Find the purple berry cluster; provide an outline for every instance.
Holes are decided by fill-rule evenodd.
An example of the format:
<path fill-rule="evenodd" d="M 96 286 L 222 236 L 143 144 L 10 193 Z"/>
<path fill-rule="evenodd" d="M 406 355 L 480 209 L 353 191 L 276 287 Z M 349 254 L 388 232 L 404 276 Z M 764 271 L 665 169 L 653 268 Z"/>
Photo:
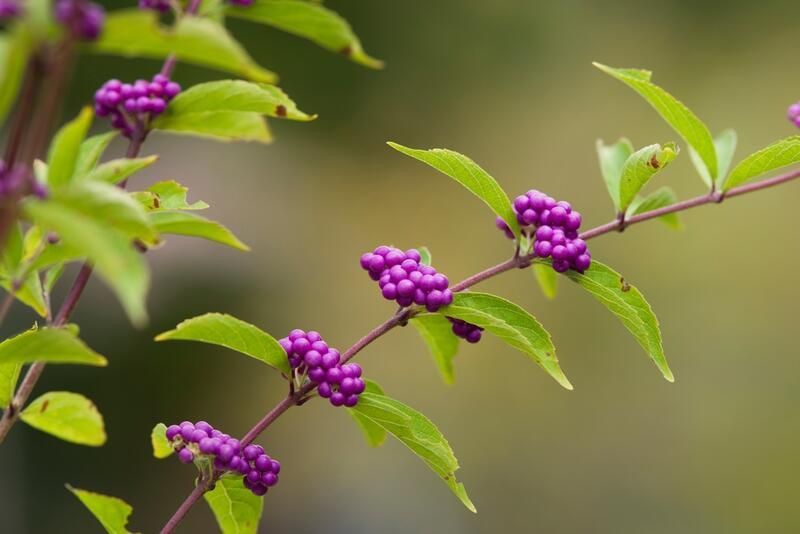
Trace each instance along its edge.
<path fill-rule="evenodd" d="M 291 366 L 296 373 L 307 374 L 310 381 L 318 385 L 317 389 L 320 396 L 328 399 L 333 406 L 341 406 L 354 407 L 358 402 L 359 396 L 365 389 L 365 381 L 361 378 L 362 372 L 361 366 L 355 363 L 342 364 L 339 351 L 327 345 L 318 332 L 295 329 L 290 332 L 288 336 L 279 340 L 280 344 L 286 352 Z"/>
<path fill-rule="evenodd" d="M 445 275 L 438 273 L 433 267 L 420 263 L 421 257 L 417 250 L 411 249 L 404 252 L 399 249 L 387 246 L 380 246 L 373 251 L 363 254 L 360 260 L 360 264 L 373 280 L 378 281 L 383 297 L 388 300 L 395 300 L 400 306 L 405 307 L 415 304 L 425 306 L 428 311 L 435 312 L 441 307 L 452 303 L 454 293 L 448 288 L 449 280 Z"/>
<path fill-rule="evenodd" d="M 130 137 L 139 125 L 145 125 L 152 119 L 165 111 L 169 102 L 180 93 L 181 89 L 180 85 L 161 74 L 156 74 L 150 82 L 140 79 L 132 84 L 124 83 L 115 79 L 107 81 L 95 94 L 95 111 L 98 116 L 110 117 L 112 126 L 121 131 L 125 136 Z"/>
<path fill-rule="evenodd" d="M 73 35 L 79 39 L 86 41 L 93 41 L 97 39 L 101 33 L 105 17 L 105 13 L 103 7 L 95 3 L 83 0 L 56 0 L 55 7 L 55 17 L 60 23 L 71 31 Z"/>
<path fill-rule="evenodd" d="M 465 321 L 450 317 L 446 317 L 452 324 L 452 331 L 456 336 L 465 340 L 470 343 L 477 343 L 482 337 L 483 328 Z"/>
<path fill-rule="evenodd" d="M 591 256 L 584 241 L 578 237 L 582 219 L 579 212 L 573 210 L 567 201 L 558 201 L 540 191 L 532 190 L 515 198 L 513 204 L 513 209 L 524 234 L 535 238 L 533 251 L 536 256 L 542 258 L 552 257 L 554 270 L 561 273 L 571 269 L 583 273 L 591 265 Z M 509 238 L 513 238 L 513 233 L 499 216 L 495 223 Z"/>
<path fill-rule="evenodd" d="M 0 21 L 7 21 L 17 17 L 22 13 L 22 6 L 20 0 L 0 0 Z"/>
<path fill-rule="evenodd" d="M 169 0 L 139 0 L 138 5 L 140 9 L 147 10 L 153 10 L 161 13 L 165 13 L 171 9 L 171 5 Z"/>
<path fill-rule="evenodd" d="M 788 108 L 787 116 L 790 122 L 791 122 L 800 129 L 800 102 L 797 102 Z"/>
<path fill-rule="evenodd" d="M 166 431 L 166 436 L 176 451 L 180 461 L 184 463 L 192 463 L 196 457 L 204 456 L 213 459 L 214 469 L 243 475 L 243 483 L 255 495 L 261 496 L 267 493 L 268 489 L 278 483 L 281 466 L 279 462 L 269 457 L 261 446 L 252 444 L 242 447 L 238 440 L 215 429 L 205 421 L 194 423 L 185 421 L 178 425 L 170 425 Z"/>

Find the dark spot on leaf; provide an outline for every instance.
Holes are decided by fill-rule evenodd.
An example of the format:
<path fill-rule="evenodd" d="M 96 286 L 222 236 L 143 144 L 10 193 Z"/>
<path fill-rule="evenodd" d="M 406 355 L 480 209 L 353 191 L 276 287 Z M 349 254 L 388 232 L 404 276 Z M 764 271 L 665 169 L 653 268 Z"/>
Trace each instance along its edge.
<path fill-rule="evenodd" d="M 40 408 L 40 413 L 44 413 L 48 407 L 50 402 L 49 400 L 45 400 L 42 405 L 41 410 Z"/>
<path fill-rule="evenodd" d="M 276 115 L 280 117 L 285 117 L 287 114 L 287 110 L 285 106 L 281 104 L 276 107 Z"/>
<path fill-rule="evenodd" d="M 159 208 L 160 206 L 160 201 L 158 195 L 155 195 L 153 198 L 153 207 L 155 208 Z"/>
<path fill-rule="evenodd" d="M 649 161 L 649 165 L 655 169 L 658 169 L 660 166 L 660 164 L 655 153 L 653 155 Z"/>
<path fill-rule="evenodd" d="M 346 57 L 349 57 L 352 53 L 352 49 L 350 45 L 347 45 L 341 49 L 340 53 Z"/>
<path fill-rule="evenodd" d="M 446 475 L 442 477 L 444 480 L 449 480 L 450 476 L 451 475 Z"/>
<path fill-rule="evenodd" d="M 621 291 L 626 292 L 628 292 L 631 288 L 630 284 L 623 278 L 625 277 L 620 277 L 620 287 Z"/>

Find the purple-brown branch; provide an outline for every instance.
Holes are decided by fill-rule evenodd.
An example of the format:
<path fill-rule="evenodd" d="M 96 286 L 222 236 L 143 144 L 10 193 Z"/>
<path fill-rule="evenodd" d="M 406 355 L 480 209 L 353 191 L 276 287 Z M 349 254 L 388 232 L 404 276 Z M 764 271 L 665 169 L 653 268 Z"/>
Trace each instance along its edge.
<path fill-rule="evenodd" d="M 778 185 L 800 177 L 800 169 L 773 178 L 733 188 L 724 193 L 712 192 L 657 209 L 633 216 L 625 220 L 618 218 L 610 222 L 588 230 L 580 235 L 582 239 L 587 240 L 668 214 L 682 211 L 698 206 L 711 203 L 721 203 L 725 198 L 733 197 Z M 307 382 L 304 386 L 285 397 L 248 431 L 241 441 L 243 446 L 252 442 L 276 420 L 293 406 L 297 405 L 317 388 L 315 383 Z M 535 257 L 532 253 L 527 255 L 515 253 L 514 257 L 475 274 L 456 284 L 451 288 L 453 292 L 462 291 L 512 269 L 528 267 Z M 349 348 L 342 355 L 342 362 L 348 361 L 364 348 L 397 326 L 404 325 L 415 312 L 414 308 L 404 308 L 395 313 L 392 317 L 375 328 Z M 162 529 L 160 534 L 171 534 L 190 509 L 200 498 L 204 492 L 209 490 L 221 473 L 217 472 L 211 479 L 200 482 Z"/>

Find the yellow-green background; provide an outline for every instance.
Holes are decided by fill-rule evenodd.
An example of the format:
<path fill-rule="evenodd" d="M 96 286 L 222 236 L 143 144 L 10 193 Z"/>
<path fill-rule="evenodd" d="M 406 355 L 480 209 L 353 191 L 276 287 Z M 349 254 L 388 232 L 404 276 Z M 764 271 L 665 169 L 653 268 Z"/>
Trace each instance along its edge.
<path fill-rule="evenodd" d="M 388 62 L 384 72 L 368 71 L 293 37 L 236 21 L 230 25 L 261 63 L 282 74 L 282 84 L 304 110 L 321 114 L 314 124 L 274 123 L 274 145 L 228 145 L 154 134 L 144 150 L 163 157 L 133 185 L 170 178 L 191 186 L 192 197 L 212 203 L 209 215 L 227 223 L 254 251 L 246 255 L 209 243 L 177 237 L 152 255 L 151 324 L 143 331 L 132 330 L 109 290 L 93 281 L 75 316 L 88 343 L 111 359 L 108 369 L 50 365 L 36 391 L 78 390 L 95 400 L 106 418 L 109 442 L 100 450 L 70 445 L 19 424 L 0 450 L 0 530 L 9 534 L 101 531 L 63 483 L 119 496 L 133 505 L 132 529 L 155 533 L 191 489 L 193 470 L 173 459 L 158 461 L 150 456 L 149 433 L 154 423 L 203 419 L 239 435 L 285 394 L 285 385 L 269 368 L 234 353 L 189 343 L 154 344 L 152 337 L 187 317 L 210 311 L 230 312 L 280 337 L 293 327 L 318 329 L 332 345 L 344 349 L 393 311 L 358 266 L 358 255 L 382 243 L 430 246 L 436 267 L 455 281 L 505 258 L 512 252 L 483 205 L 450 180 L 386 147 L 386 139 L 417 147 L 445 146 L 469 155 L 491 172 L 512 195 L 536 187 L 568 201 L 583 213 L 587 227 L 605 222 L 613 215 L 593 152 L 595 140 L 629 136 L 637 146 L 679 139 L 635 93 L 591 67 L 590 61 L 655 70 L 654 79 L 692 107 L 715 132 L 734 126 L 741 136 L 738 157 L 794 132 L 784 117 L 787 105 L 800 97 L 798 5 L 791 1 L 516 1 L 352 2 L 330 0 L 329 6 L 348 16 L 370 52 Z M 461 461 L 460 475 L 480 513 L 469 514 L 425 466 L 396 442 L 370 450 L 344 411 L 316 401 L 288 413 L 259 439 L 283 465 L 280 485 L 266 497 L 261 532 L 474 533 L 515 532 L 600 533 L 707 533 L 796 532 L 800 527 L 797 331 L 797 183 L 685 213 L 686 231 L 672 232 L 656 221 L 591 241 L 593 256 L 615 267 L 645 293 L 661 320 L 666 352 L 678 380 L 668 384 L 619 322 L 579 288 L 566 284 L 555 303 L 544 300 L 529 272 L 514 272 L 480 286 L 527 307 L 551 331 L 574 392 L 564 390 L 527 359 L 493 338 L 463 349 L 457 359 L 457 385 L 443 385 L 422 343 L 411 329 L 396 330 L 364 351 L 358 361 L 387 392 L 422 411 L 440 426 Z M 81 60 L 69 101 L 72 114 L 107 77 L 151 76 L 158 63 L 92 57 Z M 703 192 L 682 140 L 683 155 L 654 182 L 672 185 L 683 198 Z M 215 532 L 207 507 L 198 506 L 187 519 L 182 532 Z M 175 75 L 184 85 L 224 76 L 180 65 Z M 29 327 L 32 318 L 17 306 L 3 334 Z"/>

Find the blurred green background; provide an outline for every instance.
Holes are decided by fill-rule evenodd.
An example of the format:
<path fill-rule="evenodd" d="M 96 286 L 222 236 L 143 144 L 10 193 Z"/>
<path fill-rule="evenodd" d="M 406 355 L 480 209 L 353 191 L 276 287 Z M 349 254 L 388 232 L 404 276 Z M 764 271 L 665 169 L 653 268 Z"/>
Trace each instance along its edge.
<path fill-rule="evenodd" d="M 150 325 L 143 331 L 132 330 L 111 293 L 95 280 L 74 316 L 89 344 L 112 360 L 108 369 L 50 365 L 36 391 L 68 389 L 94 398 L 105 417 L 110 440 L 102 449 L 72 446 L 19 424 L 0 451 L 0 530 L 10 533 L 101 532 L 63 483 L 118 496 L 133 504 L 132 529 L 155 533 L 192 488 L 192 468 L 151 458 L 149 434 L 154 423 L 204 419 L 239 436 L 286 392 L 284 384 L 266 366 L 229 352 L 186 342 L 155 344 L 152 336 L 191 316 L 210 311 L 230 312 L 279 336 L 294 327 L 318 329 L 333 346 L 345 348 L 393 311 L 358 267 L 358 255 L 382 243 L 432 248 L 435 266 L 455 281 L 505 258 L 512 252 L 485 207 L 446 177 L 387 148 L 386 139 L 417 147 L 445 146 L 468 154 L 493 174 L 512 195 L 536 187 L 573 203 L 583 214 L 588 228 L 613 216 L 596 161 L 594 141 L 628 135 L 637 146 L 679 139 L 636 94 L 590 66 L 591 61 L 653 69 L 655 80 L 693 108 L 716 133 L 729 126 L 739 130 L 738 158 L 774 140 L 795 133 L 784 117 L 787 105 L 799 97 L 797 1 L 523 1 L 351 2 L 329 0 L 328 5 L 348 17 L 369 51 L 388 63 L 382 72 L 368 71 L 289 35 L 232 20 L 230 26 L 262 64 L 282 74 L 281 86 L 319 120 L 309 124 L 272 122 L 277 141 L 271 146 L 229 145 L 154 134 L 144 152 L 161 154 L 161 160 L 134 183 L 174 178 L 191 187 L 191 198 L 211 202 L 209 215 L 228 224 L 254 250 L 247 255 L 201 241 L 177 238 L 148 256 L 154 269 Z M 528 360 L 493 338 L 463 349 L 457 359 L 457 384 L 445 387 L 415 331 L 401 328 L 369 347 L 358 361 L 392 395 L 426 413 L 448 437 L 463 467 L 459 473 L 480 513 L 470 515 L 424 465 L 395 441 L 371 450 L 346 414 L 317 401 L 286 414 L 258 440 L 284 465 L 281 484 L 266 497 L 261 532 L 358 533 L 454 532 L 673 533 L 798 532 L 800 421 L 796 329 L 798 290 L 790 275 L 800 258 L 796 238 L 798 183 L 685 213 L 686 230 L 674 233 L 656 221 L 591 241 L 593 256 L 617 268 L 646 294 L 661 320 L 667 356 L 678 380 L 668 384 L 619 322 L 581 290 L 565 282 L 555 303 L 544 300 L 529 272 L 514 272 L 479 287 L 512 299 L 533 312 L 552 334 L 575 392 L 565 391 Z M 105 78 L 150 76 L 158 63 L 84 56 L 78 69 L 66 112 L 73 114 Z M 652 185 L 670 184 L 684 197 L 703 192 L 685 151 Z M 212 515 L 200 505 L 188 517 L 180 532 L 216 532 Z M 180 65 L 175 75 L 184 86 L 223 75 Z M 2 335 L 28 328 L 33 318 L 17 305 Z"/>

